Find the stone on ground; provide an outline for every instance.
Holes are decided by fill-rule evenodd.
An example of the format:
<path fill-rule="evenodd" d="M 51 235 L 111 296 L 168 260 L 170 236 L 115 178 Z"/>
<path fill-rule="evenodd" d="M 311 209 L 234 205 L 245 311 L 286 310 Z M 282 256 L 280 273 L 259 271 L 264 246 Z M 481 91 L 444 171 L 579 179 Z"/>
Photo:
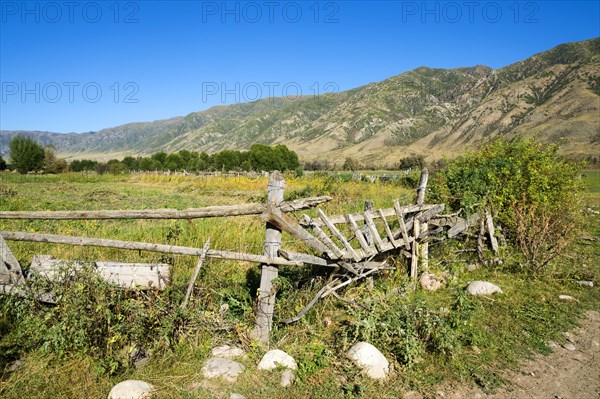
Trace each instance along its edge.
<path fill-rule="evenodd" d="M 202 370 L 202 372 L 205 378 L 211 379 L 220 377 L 229 382 L 235 382 L 239 374 L 243 371 L 245 367 L 241 364 L 232 360 L 228 359 L 220 358 L 209 358 Z"/>
<path fill-rule="evenodd" d="M 579 286 L 584 286 L 592 288 L 594 287 L 594 285 L 593 281 L 577 281 L 577 284 L 581 285 Z"/>
<path fill-rule="evenodd" d="M 420 284 L 423 289 L 430 291 L 435 291 L 442 287 L 445 282 L 443 278 L 438 277 L 433 274 L 423 273 L 420 278 Z"/>
<path fill-rule="evenodd" d="M 275 349 L 276 350 L 271 350 L 266 353 L 261 360 L 258 365 L 258 370 L 272 370 L 280 366 L 290 369 L 295 370 L 297 369 L 297 365 L 295 360 L 289 355 L 285 352 L 281 350 Z"/>
<path fill-rule="evenodd" d="M 281 372 L 280 385 L 283 387 L 287 387 L 292 385 L 294 380 L 294 375 L 293 371 L 288 368 L 287 368 Z"/>
<path fill-rule="evenodd" d="M 474 281 L 470 282 L 466 288 L 467 293 L 474 296 L 490 295 L 497 292 L 502 293 L 504 292 L 496 285 L 492 283 L 484 281 Z"/>
<path fill-rule="evenodd" d="M 220 358 L 232 359 L 245 356 L 245 353 L 243 349 L 233 346 L 225 345 L 217 347 L 212 350 L 212 356 Z"/>
<path fill-rule="evenodd" d="M 245 396 L 242 395 L 237 393 L 232 393 L 229 398 L 230 399 L 246 399 Z"/>
<path fill-rule="evenodd" d="M 575 351 L 576 349 L 575 345 L 572 345 L 574 344 L 570 342 L 566 342 L 566 343 L 562 345 L 563 348 L 568 350 L 571 351 Z"/>
<path fill-rule="evenodd" d="M 380 380 L 385 378 L 389 372 L 389 363 L 383 354 L 374 346 L 366 342 L 359 342 L 352 347 L 347 353 L 348 357 L 371 378 Z"/>
<path fill-rule="evenodd" d="M 108 399 L 141 399 L 150 398 L 152 394 L 153 386 L 144 381 L 138 380 L 127 380 L 122 382 L 121 382 L 113 387 L 108 395 Z"/>
<path fill-rule="evenodd" d="M 575 301 L 577 300 L 573 297 L 569 295 L 559 295 L 559 297 L 557 297 L 561 300 L 568 301 Z"/>

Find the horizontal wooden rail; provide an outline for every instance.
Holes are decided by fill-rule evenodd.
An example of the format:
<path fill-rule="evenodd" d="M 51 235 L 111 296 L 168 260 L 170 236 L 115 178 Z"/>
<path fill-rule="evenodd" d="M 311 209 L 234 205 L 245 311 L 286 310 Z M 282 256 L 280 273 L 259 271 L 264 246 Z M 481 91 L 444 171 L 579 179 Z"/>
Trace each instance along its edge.
<path fill-rule="evenodd" d="M 265 204 L 255 203 L 246 204 L 219 206 L 213 206 L 201 208 L 183 210 L 165 209 L 139 210 L 109 210 L 87 211 L 0 211 L 0 219 L 33 219 L 56 220 L 96 220 L 119 219 L 188 219 L 250 215 L 262 214 L 266 209 Z M 283 202 L 279 207 L 283 212 L 290 212 L 314 207 L 331 200 L 330 196 L 319 196 Z"/>
<path fill-rule="evenodd" d="M 131 250 L 141 250 L 151 252 L 156 252 L 182 255 L 201 256 L 203 250 L 199 248 L 149 243 L 124 241 L 107 239 L 90 238 L 49 234 L 45 234 L 21 232 L 0 231 L 0 234 L 5 240 L 63 244 L 72 245 L 104 247 L 117 248 Z M 259 255 L 216 250 L 209 250 L 205 257 L 241 261 L 246 261 L 272 265 L 297 266 L 303 266 L 303 263 L 298 261 L 292 261 L 279 257 L 268 257 L 263 255 Z"/>

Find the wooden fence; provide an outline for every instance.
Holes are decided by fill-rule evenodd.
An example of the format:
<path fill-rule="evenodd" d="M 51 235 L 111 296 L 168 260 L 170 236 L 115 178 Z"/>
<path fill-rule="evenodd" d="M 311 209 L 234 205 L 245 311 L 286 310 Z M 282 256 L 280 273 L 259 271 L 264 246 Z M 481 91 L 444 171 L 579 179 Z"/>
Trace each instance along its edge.
<path fill-rule="evenodd" d="M 244 215 L 260 215 L 266 223 L 266 230 L 263 255 L 209 249 L 207 244 L 204 249 L 162 244 L 26 232 L 0 231 L 0 293 L 23 293 L 27 286 L 20 267 L 5 241 L 23 241 L 116 248 L 196 256 L 201 258 L 188 288 L 187 302 L 198 270 L 204 257 L 261 263 L 261 276 L 255 326 L 251 337 L 268 344 L 272 324 L 276 292 L 273 288 L 273 280 L 277 277 L 279 265 L 299 267 L 308 264 L 339 269 L 339 277 L 329 282 L 297 317 L 282 321 L 286 323 L 296 321 L 318 300 L 358 280 L 381 270 L 390 269 L 383 259 L 388 252 L 397 251 L 408 260 L 411 278 L 416 279 L 419 266 L 428 269 L 428 242 L 438 236 L 448 227 L 447 237 L 455 236 L 477 222 L 479 218 L 462 219 L 455 215 L 441 215 L 445 204 L 424 204 L 428 173 L 425 169 L 421 176 L 415 205 L 402 205 L 396 200 L 387 208 L 374 210 L 371 201 L 366 202 L 364 212 L 328 216 L 319 208 L 315 219 L 303 214 L 299 222 L 287 214 L 315 207 L 330 200 L 328 196 L 314 197 L 284 202 L 285 180 L 279 172 L 272 173 L 269 178 L 267 202 L 238 205 L 218 206 L 184 210 L 163 209 L 151 210 L 49 211 L 30 212 L 26 211 L 0 211 L 0 219 L 86 220 L 133 219 L 190 219 L 214 217 L 230 217 Z M 95 262 L 99 273 L 118 285 L 146 284 L 158 288 L 164 286 L 164 265 L 129 264 L 109 262 L 101 265 Z M 307 249 L 303 254 L 281 248 L 282 230 L 302 242 Z M 35 260 L 38 271 L 50 273 L 61 261 L 46 258 Z"/>

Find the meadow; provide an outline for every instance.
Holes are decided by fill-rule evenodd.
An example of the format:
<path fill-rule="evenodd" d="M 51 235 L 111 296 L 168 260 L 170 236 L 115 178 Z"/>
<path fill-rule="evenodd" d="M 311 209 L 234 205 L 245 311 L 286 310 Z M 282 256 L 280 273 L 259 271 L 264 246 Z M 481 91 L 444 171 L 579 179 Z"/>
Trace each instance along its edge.
<path fill-rule="evenodd" d="M 271 346 L 289 352 L 300 364 L 293 387 L 281 389 L 278 376 L 255 369 L 265 349 L 247 339 L 254 320 L 253 309 L 259 275 L 258 264 L 209 259 L 203 267 L 188 310 L 179 309 L 197 258 L 133 251 L 36 243 L 8 242 L 13 252 L 26 270 L 34 254 L 48 254 L 60 259 L 136 262 L 164 262 L 172 265 L 172 283 L 165 292 L 117 293 L 84 273 L 62 287 L 54 287 L 64 300 L 55 307 L 40 306 L 31 299 L 0 297 L 0 396 L 4 398 L 105 398 L 112 385 L 124 379 L 145 379 L 157 388 L 156 398 L 226 398 L 234 391 L 252 398 L 397 398 L 410 389 L 432 396 L 440 383 L 476 385 L 490 392 L 503 384 L 503 371 L 516 368 L 522 358 L 551 351 L 548 342 L 565 340 L 561 333 L 575 327 L 587 309 L 600 309 L 600 247 L 597 242 L 576 240 L 565 257 L 557 259 L 542 278 L 534 278 L 520 266 L 521 259 L 509 248 L 502 248 L 503 264 L 468 271 L 466 265 L 476 262 L 475 255 L 460 251 L 473 243 L 473 238 L 430 246 L 432 272 L 448 272 L 448 287 L 435 292 L 411 290 L 404 262 L 398 255 L 389 260 L 398 269 L 375 276 L 372 286 L 364 283 L 350 286 L 340 294 L 361 307 L 330 297 L 316 305 L 300 322 L 286 326 L 275 323 Z M 58 175 L 19 175 L 7 172 L 0 174 L 0 210 L 182 209 L 266 201 L 267 177 L 152 175 L 98 175 L 94 173 L 70 173 Z M 211 248 L 260 254 L 263 248 L 264 222 L 257 216 L 192 220 L 46 221 L 0 220 L 0 230 L 38 232 L 201 247 L 210 236 Z M 362 211 L 365 200 L 373 200 L 375 208 L 388 207 L 395 198 L 403 205 L 414 202 L 416 187 L 407 187 L 405 182 L 373 183 L 354 181 L 346 175 L 312 173 L 306 176 L 286 175 L 286 200 L 328 194 L 333 200 L 320 206 L 328 214 Z M 281 267 L 274 320 L 295 316 L 319 289 L 330 271 L 314 267 Z M 200 370 L 211 349 L 220 344 L 239 344 L 248 352 L 247 369 L 235 385 L 203 381 Z M 394 366 L 393 375 L 383 385 L 364 378 L 342 354 L 358 340 L 367 340 L 379 347 Z M 463 289 L 472 280 L 490 280 L 503 288 L 504 295 L 482 299 L 465 296 Z M 585 172 L 585 207 L 599 212 L 600 172 Z M 590 212 L 584 227 L 586 236 L 600 236 L 599 215 Z M 302 251 L 302 245 L 284 234 L 283 248 Z M 575 280 L 593 280 L 597 285 L 591 289 L 577 285 Z M 560 302 L 557 295 L 573 295 L 578 302 Z M 146 361 L 138 363 L 132 353 L 143 352 Z M 21 366 L 10 371 L 17 359 Z"/>

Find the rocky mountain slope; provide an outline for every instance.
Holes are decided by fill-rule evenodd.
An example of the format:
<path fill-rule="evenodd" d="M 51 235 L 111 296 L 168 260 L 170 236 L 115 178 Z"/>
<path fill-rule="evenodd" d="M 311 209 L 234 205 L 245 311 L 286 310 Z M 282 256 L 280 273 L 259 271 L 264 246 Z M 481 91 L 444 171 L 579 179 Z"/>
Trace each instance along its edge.
<path fill-rule="evenodd" d="M 185 148 L 211 152 L 223 149 L 248 149 L 253 143 L 284 144 L 298 152 L 302 159 L 334 159 L 341 163 L 345 157 L 352 156 L 363 162 L 379 164 L 392 164 L 399 158 L 412 154 L 421 154 L 431 159 L 454 156 L 496 136 L 532 135 L 548 142 L 561 142 L 564 154 L 581 157 L 597 157 L 600 152 L 600 38 L 580 42 L 564 44 L 519 62 L 497 70 L 484 66 L 449 69 L 420 68 L 348 91 L 314 96 L 266 99 L 253 102 L 216 107 L 182 117 L 153 122 L 128 124 L 95 132 L 76 134 L 61 134 L 42 132 L 0 131 L 0 153 L 6 154 L 8 141 L 15 134 L 29 134 L 44 144 L 53 144 L 61 154 L 76 158 L 89 157 L 104 158 L 128 154 L 149 154 L 161 150 L 169 152 Z"/>

